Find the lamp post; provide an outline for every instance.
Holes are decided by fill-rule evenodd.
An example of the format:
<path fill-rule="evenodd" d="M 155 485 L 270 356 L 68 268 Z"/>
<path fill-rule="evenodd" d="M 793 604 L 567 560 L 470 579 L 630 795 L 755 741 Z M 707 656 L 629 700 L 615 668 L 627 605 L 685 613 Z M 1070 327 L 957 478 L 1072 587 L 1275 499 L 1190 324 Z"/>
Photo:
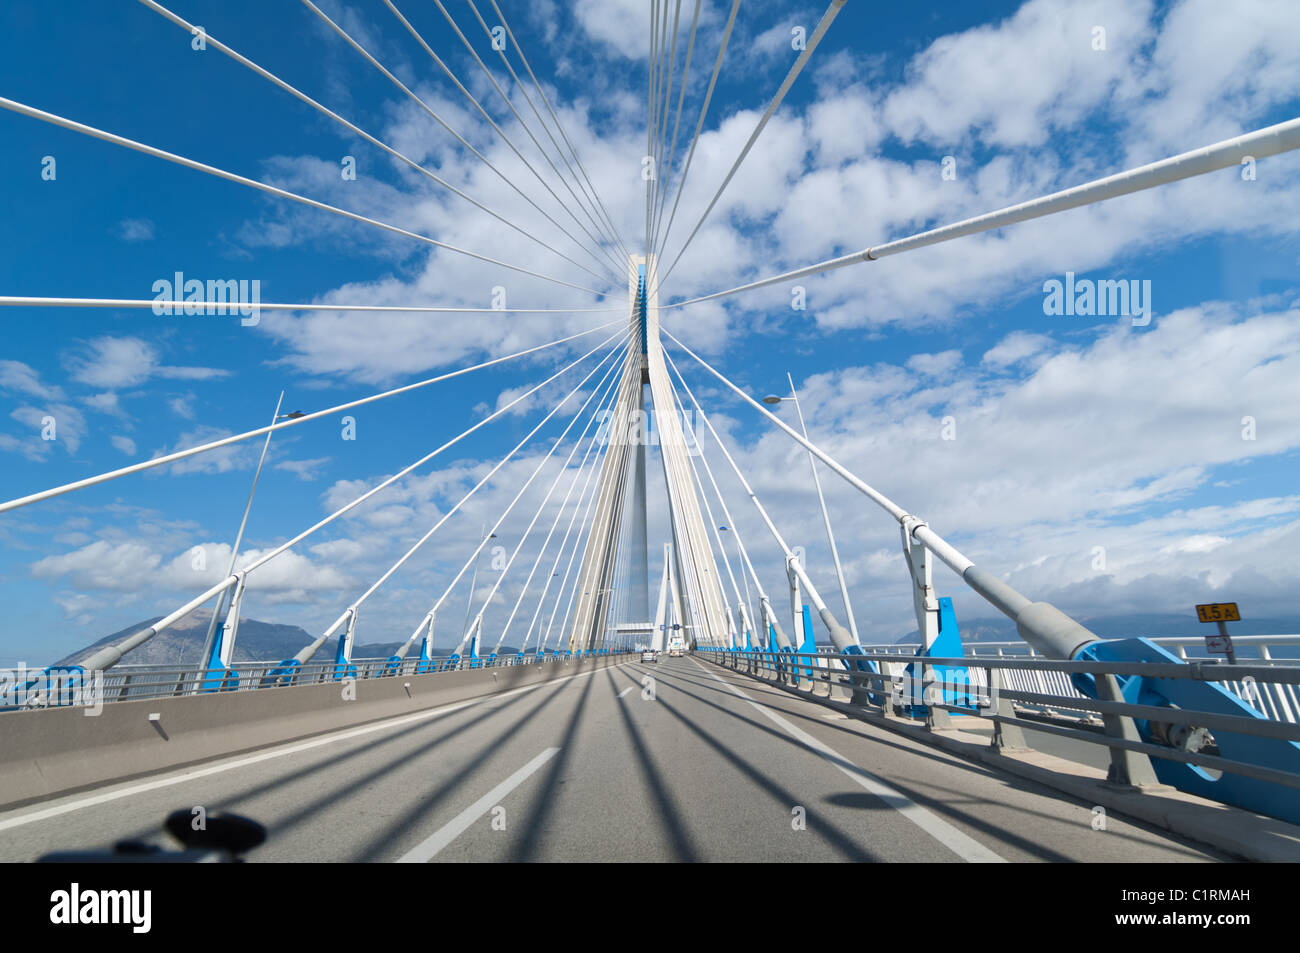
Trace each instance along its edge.
<path fill-rule="evenodd" d="M 808 456 L 832 555 L 851 633 L 856 642 L 860 642 L 852 607 L 819 477 L 814 456 L 810 451 Z M 791 400 L 795 405 L 803 435 L 806 441 L 808 436 L 806 424 L 791 375 L 786 373 L 792 394 L 788 397 L 769 395 L 762 398 L 764 404 L 775 405 Z"/>
<path fill-rule="evenodd" d="M 482 551 L 481 545 L 479 551 L 475 557 L 475 561 L 471 584 L 467 598 L 467 604 L 465 620 L 462 631 L 462 643 L 468 632 L 470 615 Z M 497 538 L 497 534 L 493 533 L 483 538 L 483 543 L 492 538 Z M 481 537 L 486 530 L 486 526 L 482 524 L 480 532 Z"/>
<path fill-rule="evenodd" d="M 239 528 L 232 548 L 226 578 L 233 574 L 242 538 L 250 512 L 258 482 L 269 447 L 273 431 L 269 431 L 266 436 Z M 225 608 L 231 589 L 226 589 L 220 595 L 209 624 L 200 661 L 206 670 L 212 668 L 217 622 Z M 296 419 L 305 416 L 303 411 L 295 411 L 283 415 L 279 413 L 285 392 L 281 391 L 272 420 L 273 425 L 281 419 Z M 199 684 L 203 684 L 201 675 Z"/>

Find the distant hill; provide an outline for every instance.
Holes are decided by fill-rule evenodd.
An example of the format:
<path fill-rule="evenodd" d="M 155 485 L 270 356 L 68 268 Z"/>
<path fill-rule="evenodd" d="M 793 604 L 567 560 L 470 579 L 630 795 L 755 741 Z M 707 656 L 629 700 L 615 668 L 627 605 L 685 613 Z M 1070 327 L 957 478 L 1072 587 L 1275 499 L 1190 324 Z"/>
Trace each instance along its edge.
<path fill-rule="evenodd" d="M 131 652 L 124 660 L 129 663 L 182 666 L 199 662 L 212 610 L 199 609 Z M 316 637 L 298 626 L 271 623 L 244 617 L 240 622 L 233 662 L 278 660 L 291 657 Z M 135 632 L 158 621 L 160 616 L 140 622 L 107 636 L 60 660 L 55 665 L 77 664 L 101 647 L 119 642 Z M 401 646 L 400 642 L 357 644 L 352 652 L 355 658 L 389 657 Z M 337 639 L 331 639 L 324 644 L 316 656 L 317 660 L 332 659 L 337 649 Z M 445 655 L 449 651 L 445 649 L 434 654 Z"/>

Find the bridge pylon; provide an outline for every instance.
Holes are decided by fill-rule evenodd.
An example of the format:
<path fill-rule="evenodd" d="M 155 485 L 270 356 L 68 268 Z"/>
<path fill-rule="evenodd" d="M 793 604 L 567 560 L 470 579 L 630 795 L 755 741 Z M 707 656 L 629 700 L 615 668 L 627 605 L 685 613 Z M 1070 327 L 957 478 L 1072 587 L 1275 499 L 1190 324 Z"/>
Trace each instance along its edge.
<path fill-rule="evenodd" d="M 728 644 L 727 606 L 699 502 L 695 494 L 689 456 L 694 445 L 693 429 L 686 426 L 661 350 L 655 257 L 632 256 L 629 272 L 629 301 L 633 340 L 641 345 L 629 348 L 616 402 L 603 427 L 607 447 L 600 474 L 593 520 L 585 548 L 579 582 L 577 605 L 569 635 L 569 647 L 576 652 L 602 648 L 616 582 L 632 586 L 627 610 L 641 617 L 635 621 L 649 619 L 645 484 L 646 447 L 652 440 L 658 443 L 667 485 L 675 576 L 681 593 L 682 624 L 691 643 L 724 646 Z M 616 557 L 629 498 L 631 502 L 629 580 L 614 580 Z M 653 424 L 646 412 L 645 395 L 648 384 L 653 412 Z"/>

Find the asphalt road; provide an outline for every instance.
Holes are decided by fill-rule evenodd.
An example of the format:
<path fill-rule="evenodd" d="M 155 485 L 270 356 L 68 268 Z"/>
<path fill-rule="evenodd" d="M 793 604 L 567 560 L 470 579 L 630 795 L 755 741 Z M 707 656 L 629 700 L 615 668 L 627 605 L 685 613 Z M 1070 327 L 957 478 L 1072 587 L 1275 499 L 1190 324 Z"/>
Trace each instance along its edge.
<path fill-rule="evenodd" d="M 656 664 L 632 663 L 442 710 L 421 713 L 0 813 L 0 861 L 28 861 L 47 851 L 107 846 L 126 837 L 169 843 L 159 825 L 176 808 L 231 811 L 257 819 L 270 829 L 269 841 L 249 855 L 249 861 L 1077 861 L 1162 862 L 1222 860 L 1213 851 L 1111 815 L 1102 831 L 1094 829 L 1092 807 L 1025 780 L 1007 777 L 693 658 L 664 659 Z"/>

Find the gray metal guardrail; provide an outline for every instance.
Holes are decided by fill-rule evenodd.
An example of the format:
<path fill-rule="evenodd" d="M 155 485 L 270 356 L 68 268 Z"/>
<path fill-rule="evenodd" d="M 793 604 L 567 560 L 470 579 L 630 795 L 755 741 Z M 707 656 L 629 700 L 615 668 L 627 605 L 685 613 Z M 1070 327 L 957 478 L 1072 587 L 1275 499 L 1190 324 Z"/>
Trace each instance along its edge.
<path fill-rule="evenodd" d="M 1025 728 L 1108 748 L 1111 754 L 1110 780 L 1135 784 L 1155 783 L 1150 757 L 1192 765 L 1210 774 L 1231 773 L 1294 789 L 1300 788 L 1300 774 L 1217 756 L 1214 731 L 1300 743 L 1300 725 L 1270 715 L 1260 699 L 1265 688 L 1294 690 L 1300 683 L 1300 666 L 1268 664 L 1223 664 L 1208 660 L 1177 663 L 1062 661 L 1040 657 L 968 656 L 950 658 L 881 652 L 858 654 L 773 652 L 764 650 L 701 650 L 698 657 L 813 695 L 821 695 L 887 714 L 910 715 L 930 729 L 953 727 L 952 715 L 989 720 L 995 725 L 991 745 L 1001 749 L 1025 749 Z M 1241 698 L 1261 715 L 1257 718 L 1123 701 L 1116 677 L 1133 676 L 1259 686 L 1261 694 Z M 1089 675 L 1097 680 L 1099 698 L 1005 687 L 1006 675 L 1017 672 L 1055 673 L 1060 676 Z M 1078 720 L 1046 719 L 1033 715 L 1057 709 L 1070 709 L 1095 715 L 1102 723 L 1101 731 Z M 1141 720 L 1160 726 L 1167 745 L 1141 741 L 1134 722 Z M 862 662 L 873 662 L 881 671 L 865 671 Z M 910 672 L 897 673 L 898 666 L 911 666 Z"/>
<path fill-rule="evenodd" d="M 321 684 L 348 678 L 362 680 L 480 669 L 554 664 L 572 657 L 552 651 L 540 656 L 533 652 L 495 656 L 390 659 L 386 658 L 355 659 L 345 665 L 329 660 L 288 667 L 283 661 L 235 662 L 230 670 L 206 669 L 195 665 L 173 666 L 120 664 L 108 670 L 84 671 L 79 666 L 5 670 L 0 681 L 0 711 L 16 711 L 68 706 L 88 707 L 155 698 Z M 610 655 L 629 654 L 610 651 Z"/>

